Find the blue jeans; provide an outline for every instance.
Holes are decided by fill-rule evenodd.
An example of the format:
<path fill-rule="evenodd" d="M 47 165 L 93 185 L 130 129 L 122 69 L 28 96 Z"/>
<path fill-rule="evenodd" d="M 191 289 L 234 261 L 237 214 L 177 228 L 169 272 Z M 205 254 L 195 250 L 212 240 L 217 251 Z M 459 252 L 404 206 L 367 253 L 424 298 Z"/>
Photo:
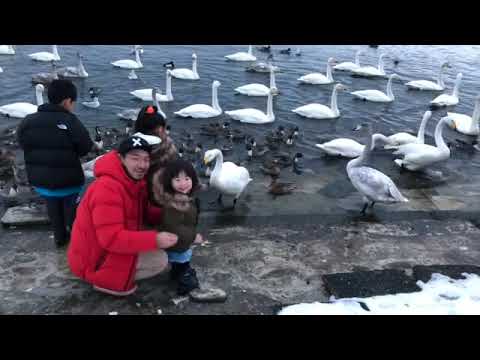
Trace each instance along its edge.
<path fill-rule="evenodd" d="M 182 263 L 190 262 L 190 261 L 192 257 L 192 251 L 193 250 L 189 249 L 183 252 L 169 251 L 167 251 L 168 259 L 169 262 Z"/>

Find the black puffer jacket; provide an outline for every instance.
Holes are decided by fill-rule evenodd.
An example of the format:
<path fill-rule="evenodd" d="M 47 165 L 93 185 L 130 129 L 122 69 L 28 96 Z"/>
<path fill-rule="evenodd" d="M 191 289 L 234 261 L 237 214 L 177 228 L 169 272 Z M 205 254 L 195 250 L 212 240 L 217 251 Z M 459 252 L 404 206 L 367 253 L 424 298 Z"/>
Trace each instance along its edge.
<path fill-rule="evenodd" d="M 57 189 L 69 187 L 80 186 L 84 184 L 84 177 L 79 158 L 85 155 L 91 150 L 93 143 L 87 130 L 76 116 L 60 106 L 52 104 L 44 104 L 38 107 L 38 112 L 27 116 L 19 125 L 17 131 L 18 142 L 24 151 L 24 157 L 28 179 L 31 185 L 51 189 Z"/>

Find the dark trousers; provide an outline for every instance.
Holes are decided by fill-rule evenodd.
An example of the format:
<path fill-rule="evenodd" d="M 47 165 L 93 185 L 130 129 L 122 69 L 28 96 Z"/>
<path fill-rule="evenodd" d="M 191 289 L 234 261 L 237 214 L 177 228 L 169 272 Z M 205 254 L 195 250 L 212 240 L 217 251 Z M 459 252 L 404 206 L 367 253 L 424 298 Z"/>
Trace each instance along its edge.
<path fill-rule="evenodd" d="M 58 244 L 63 244 L 68 242 L 70 234 L 75 217 L 78 194 L 73 194 L 65 197 L 45 197 L 48 215 L 53 228 L 55 241 Z"/>

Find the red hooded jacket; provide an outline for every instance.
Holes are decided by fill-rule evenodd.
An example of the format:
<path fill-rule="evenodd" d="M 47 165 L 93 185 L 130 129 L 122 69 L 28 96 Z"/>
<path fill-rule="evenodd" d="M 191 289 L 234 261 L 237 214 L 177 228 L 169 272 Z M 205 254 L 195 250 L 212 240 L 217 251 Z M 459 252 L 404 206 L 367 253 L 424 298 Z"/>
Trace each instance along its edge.
<path fill-rule="evenodd" d="M 135 181 L 127 175 L 116 151 L 112 151 L 97 160 L 94 169 L 96 179 L 88 188 L 78 207 L 67 255 L 70 268 L 75 275 L 94 285 L 116 291 L 128 291 L 135 286 L 135 277 L 138 253 L 157 250 L 156 231 L 141 230 L 144 222 L 144 215 L 152 223 L 158 223 L 161 213 L 159 208 L 148 205 L 146 184 L 145 180 Z"/>

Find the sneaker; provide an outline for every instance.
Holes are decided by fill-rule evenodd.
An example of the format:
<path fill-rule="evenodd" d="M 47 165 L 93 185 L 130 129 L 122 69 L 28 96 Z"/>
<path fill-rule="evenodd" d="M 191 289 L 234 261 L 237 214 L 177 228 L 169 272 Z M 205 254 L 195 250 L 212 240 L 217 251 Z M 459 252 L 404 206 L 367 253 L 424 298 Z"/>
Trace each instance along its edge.
<path fill-rule="evenodd" d="M 199 288 L 199 282 L 196 276 L 196 272 L 193 268 L 189 267 L 178 277 L 178 281 L 177 294 L 181 296 L 187 295 L 189 292 L 197 288 Z"/>

